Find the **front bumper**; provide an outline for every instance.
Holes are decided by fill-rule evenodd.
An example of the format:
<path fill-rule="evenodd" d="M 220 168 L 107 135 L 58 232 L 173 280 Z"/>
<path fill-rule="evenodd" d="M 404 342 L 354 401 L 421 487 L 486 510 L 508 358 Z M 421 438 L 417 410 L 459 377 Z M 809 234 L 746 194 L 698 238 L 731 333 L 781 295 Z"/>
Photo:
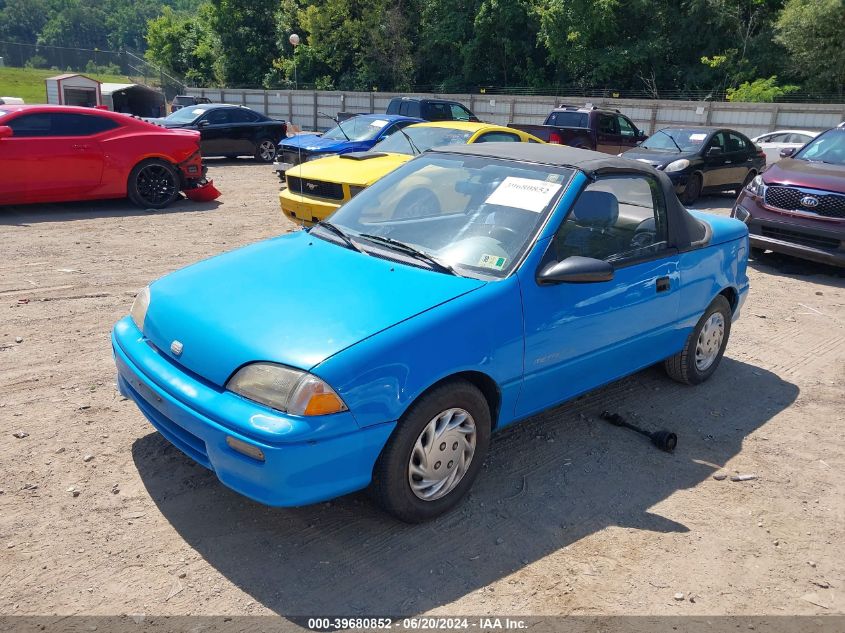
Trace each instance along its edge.
<path fill-rule="evenodd" d="M 117 323 L 112 333 L 112 343 L 120 393 L 133 400 L 148 420 L 167 440 L 193 460 L 214 471 L 224 485 L 258 502 L 272 506 L 297 506 L 326 500 L 366 487 L 371 479 L 373 466 L 396 423 L 389 423 L 359 429 L 349 412 L 318 418 L 303 418 L 279 413 L 212 385 L 183 370 L 153 348 L 128 317 Z M 227 436 L 258 447 L 264 455 L 263 462 L 231 449 L 226 442 Z M 336 418 L 336 424 L 327 424 L 328 418 Z"/>
<path fill-rule="evenodd" d="M 763 205 L 761 199 L 743 190 L 732 209 L 731 216 L 741 219 L 748 225 L 751 247 L 769 250 L 823 264 L 845 267 L 845 222 L 830 221 L 796 216 L 771 210 Z"/>
<path fill-rule="evenodd" d="M 297 223 L 309 226 L 325 219 L 341 206 L 341 202 L 335 203 L 320 199 L 312 198 L 292 192 L 288 189 L 283 189 L 278 196 L 283 214 Z"/>

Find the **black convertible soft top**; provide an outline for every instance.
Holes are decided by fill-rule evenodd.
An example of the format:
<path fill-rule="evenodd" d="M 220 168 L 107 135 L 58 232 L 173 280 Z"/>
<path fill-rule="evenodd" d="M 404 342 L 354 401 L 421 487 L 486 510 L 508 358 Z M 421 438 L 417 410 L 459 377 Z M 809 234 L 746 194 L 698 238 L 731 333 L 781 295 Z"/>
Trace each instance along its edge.
<path fill-rule="evenodd" d="M 518 142 L 493 142 L 464 145 L 456 145 L 434 148 L 435 151 L 520 161 L 577 169 L 593 179 L 606 174 L 639 172 L 655 178 L 663 190 L 667 208 L 669 239 L 672 246 L 683 251 L 706 245 L 710 239 L 711 233 L 709 225 L 690 214 L 677 197 L 672 183 L 666 174 L 645 163 L 589 150 L 580 149 L 562 145 Z"/>

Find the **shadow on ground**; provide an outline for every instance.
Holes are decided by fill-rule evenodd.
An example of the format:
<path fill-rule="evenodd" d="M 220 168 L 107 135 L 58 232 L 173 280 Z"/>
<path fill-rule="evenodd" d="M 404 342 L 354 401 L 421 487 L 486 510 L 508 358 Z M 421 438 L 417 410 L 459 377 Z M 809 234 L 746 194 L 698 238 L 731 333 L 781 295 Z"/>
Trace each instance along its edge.
<path fill-rule="evenodd" d="M 42 204 L 0 206 L 0 225 L 23 226 L 44 222 L 58 222 L 116 217 L 125 217 L 215 210 L 221 204 L 217 200 L 209 202 L 196 202 L 183 198 L 163 209 L 147 210 L 137 207 L 127 199 L 120 199 Z"/>
<path fill-rule="evenodd" d="M 414 526 L 397 523 L 371 506 L 365 494 L 354 494 L 333 502 L 295 509 L 273 509 L 258 505 L 224 488 L 213 475 L 180 453 L 155 432 L 140 439 L 133 445 L 133 458 L 150 496 L 184 540 L 234 584 L 271 610 L 296 621 L 304 615 L 413 615 L 451 602 L 610 525 L 657 532 L 687 532 L 683 514 L 662 517 L 649 509 L 677 491 L 696 486 L 742 450 L 743 440 L 795 400 L 800 390 L 773 373 L 726 357 L 718 372 L 704 385 L 689 388 L 670 382 L 657 367 L 649 369 L 496 434 L 484 468 L 469 498 L 456 510 L 432 523 Z M 659 453 L 645 438 L 597 420 L 602 409 L 620 412 L 652 429 L 668 427 L 680 436 L 675 454 Z M 726 480 L 712 485 L 741 485 Z"/>
<path fill-rule="evenodd" d="M 755 256 L 749 261 L 749 265 L 756 270 L 769 274 L 796 278 L 813 277 L 813 282 L 839 287 L 845 286 L 845 268 L 813 262 L 770 251 L 768 251 L 761 255 Z"/>

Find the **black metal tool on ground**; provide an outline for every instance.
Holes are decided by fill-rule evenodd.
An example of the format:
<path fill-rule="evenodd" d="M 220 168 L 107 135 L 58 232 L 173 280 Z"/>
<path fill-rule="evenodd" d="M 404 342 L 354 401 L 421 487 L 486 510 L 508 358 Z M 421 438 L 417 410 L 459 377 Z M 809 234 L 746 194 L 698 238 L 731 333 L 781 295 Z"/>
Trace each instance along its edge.
<path fill-rule="evenodd" d="M 616 426 L 628 428 L 649 438 L 656 447 L 666 452 L 672 452 L 675 448 L 677 444 L 677 438 L 676 434 L 664 429 L 659 431 L 651 432 L 641 428 L 625 420 L 625 418 L 617 413 L 611 413 L 607 411 L 603 411 L 600 416 L 603 419 Z"/>

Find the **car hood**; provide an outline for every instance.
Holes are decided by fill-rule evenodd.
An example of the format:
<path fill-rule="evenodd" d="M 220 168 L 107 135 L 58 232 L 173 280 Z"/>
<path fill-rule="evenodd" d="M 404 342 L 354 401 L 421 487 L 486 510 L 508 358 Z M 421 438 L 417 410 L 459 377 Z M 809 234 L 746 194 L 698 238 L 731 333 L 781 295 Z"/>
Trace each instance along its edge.
<path fill-rule="evenodd" d="M 774 163 L 763 172 L 763 180 L 767 185 L 780 184 L 845 193 L 845 166 L 785 158 Z"/>
<path fill-rule="evenodd" d="M 482 281 L 439 273 L 393 262 L 353 251 L 301 231 L 214 257 L 166 276 L 151 284 L 151 297 L 143 332 L 162 354 L 167 356 L 190 371 L 222 387 L 234 371 L 248 362 L 271 361 L 307 370 L 343 350 L 387 328 L 484 285 Z M 170 350 L 173 341 L 182 342 L 182 354 L 176 358 Z"/>
<path fill-rule="evenodd" d="M 281 142 L 280 146 L 287 149 L 301 149 L 309 151 L 325 152 L 334 151 L 345 149 L 349 146 L 351 142 L 346 140 L 326 139 L 319 135 L 315 134 L 301 134 L 286 139 Z"/>
<path fill-rule="evenodd" d="M 340 156 L 334 156 L 323 158 L 317 161 L 304 163 L 287 170 L 286 175 L 307 179 L 349 184 L 359 186 L 368 186 L 396 168 L 412 159 L 410 155 L 394 153 L 362 152 Z"/>
<path fill-rule="evenodd" d="M 676 160 L 683 159 L 691 160 L 697 157 L 697 152 L 669 152 L 638 147 L 627 151 L 622 154 L 623 158 L 636 160 L 647 163 L 655 167 L 665 166 Z"/>

